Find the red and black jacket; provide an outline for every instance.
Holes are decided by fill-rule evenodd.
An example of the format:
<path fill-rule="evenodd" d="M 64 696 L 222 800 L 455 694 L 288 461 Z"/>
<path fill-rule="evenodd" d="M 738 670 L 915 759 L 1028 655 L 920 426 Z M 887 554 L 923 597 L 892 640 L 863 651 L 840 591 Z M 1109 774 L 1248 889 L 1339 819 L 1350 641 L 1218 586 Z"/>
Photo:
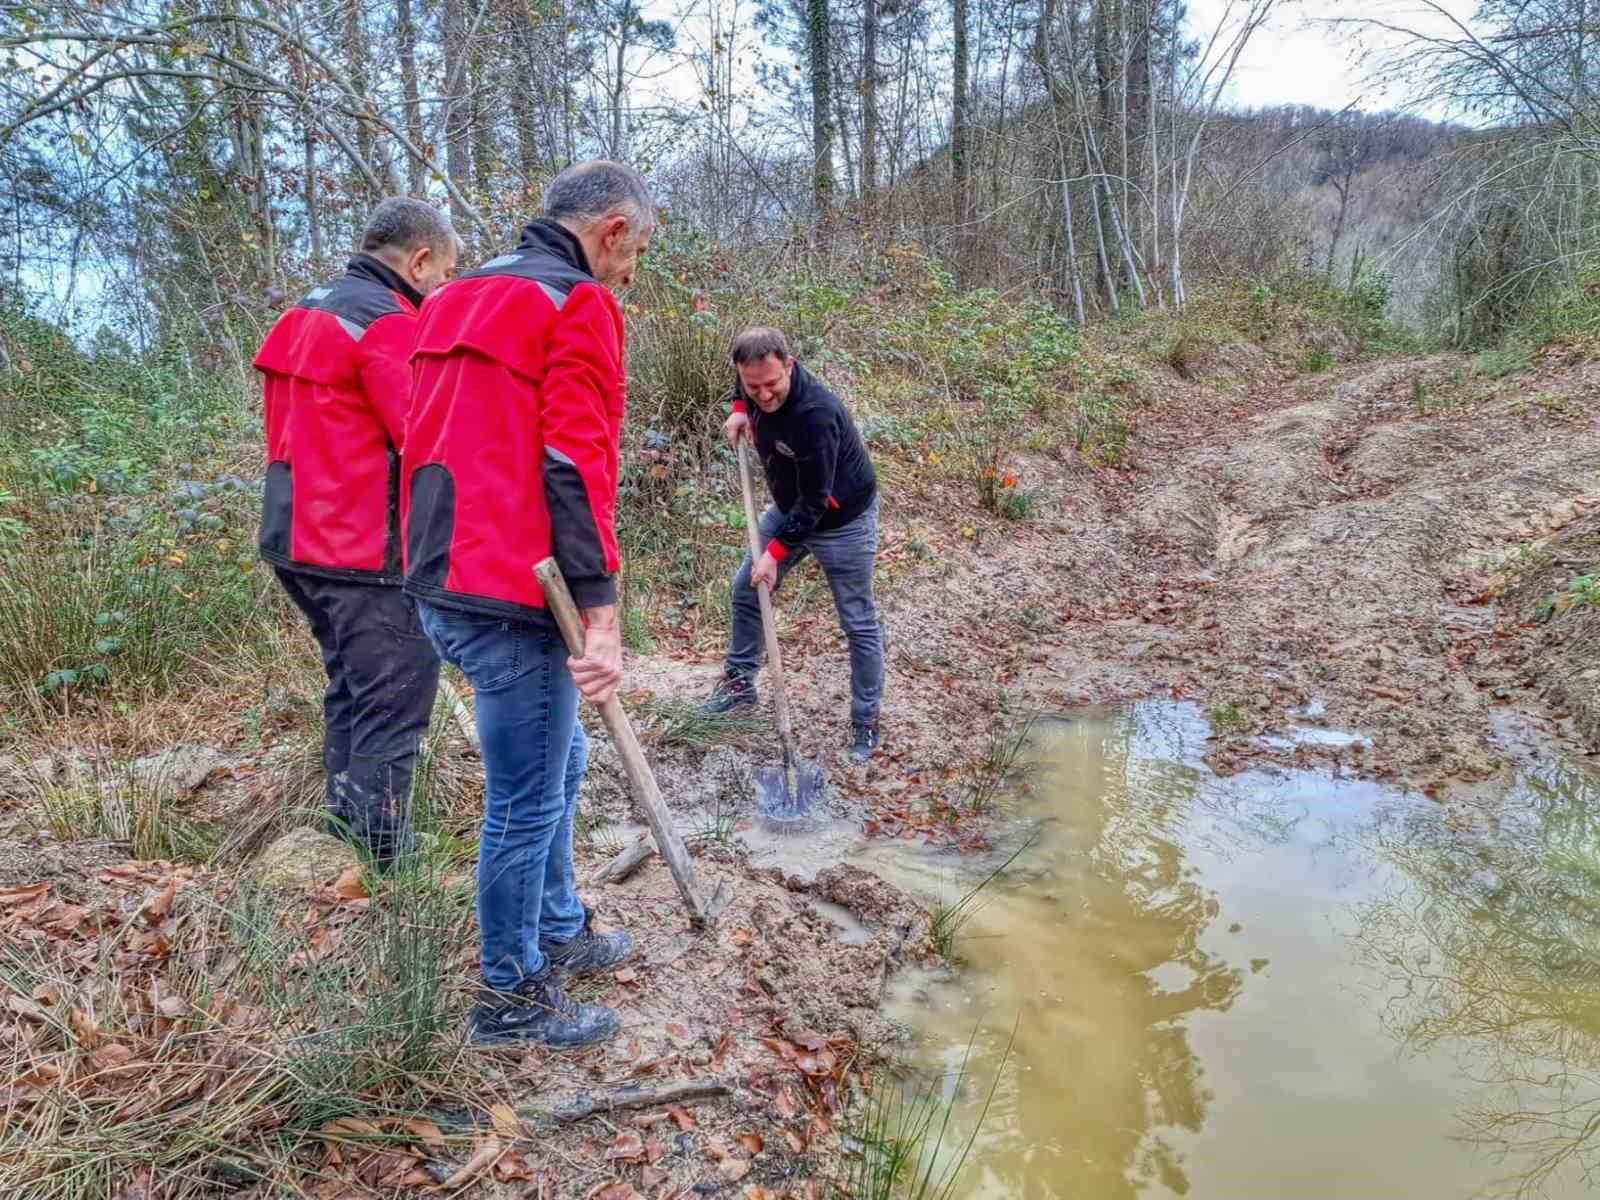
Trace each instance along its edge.
<path fill-rule="evenodd" d="M 413 364 L 413 384 L 402 488 L 407 593 L 439 606 L 520 619 L 547 619 L 544 597 L 532 570 L 544 557 L 555 556 L 576 602 L 584 608 L 613 603 L 620 558 L 614 528 L 620 443 L 626 391 L 623 316 L 615 296 L 594 278 L 578 238 L 557 223 L 540 219 L 526 229 L 518 248 L 439 288 L 423 306 Z"/>
<path fill-rule="evenodd" d="M 876 473 L 859 431 L 844 404 L 823 382 L 797 362 L 792 370 L 789 394 L 777 412 L 765 413 L 747 399 L 739 386 L 731 397 L 733 410 L 749 414 L 755 446 L 774 502 L 786 517 L 767 549 L 778 562 L 785 559 L 814 533 L 839 529 L 866 513 L 877 493 Z"/>
<path fill-rule="evenodd" d="M 411 384 L 410 362 L 421 295 L 385 264 L 365 254 L 352 257 L 344 275 L 312 290 L 274 324 L 253 362 L 264 378 L 264 409 L 268 463 L 259 543 L 262 557 L 281 567 L 324 576 L 397 584 L 401 573 L 399 510 L 400 457 Z"/>

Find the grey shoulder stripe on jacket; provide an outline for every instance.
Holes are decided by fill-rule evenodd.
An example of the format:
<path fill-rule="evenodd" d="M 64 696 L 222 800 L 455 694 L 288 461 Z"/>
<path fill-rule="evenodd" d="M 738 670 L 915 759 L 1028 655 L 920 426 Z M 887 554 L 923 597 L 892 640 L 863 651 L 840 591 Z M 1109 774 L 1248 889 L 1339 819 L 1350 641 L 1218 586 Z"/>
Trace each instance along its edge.
<path fill-rule="evenodd" d="M 562 290 L 551 284 L 542 280 L 537 280 L 538 284 L 552 302 L 558 311 L 562 309 L 568 297 L 569 292 Z"/>

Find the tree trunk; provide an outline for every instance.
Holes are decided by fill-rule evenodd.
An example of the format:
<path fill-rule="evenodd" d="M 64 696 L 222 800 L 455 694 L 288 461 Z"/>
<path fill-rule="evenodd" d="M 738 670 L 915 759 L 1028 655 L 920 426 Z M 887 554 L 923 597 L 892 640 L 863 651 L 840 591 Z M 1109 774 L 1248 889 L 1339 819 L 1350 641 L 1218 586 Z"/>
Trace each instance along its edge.
<path fill-rule="evenodd" d="M 1339 206 L 1336 221 L 1329 248 L 1325 273 L 1331 278 L 1335 268 L 1337 250 L 1345 227 L 1351 187 L 1351 179 L 1347 177 L 1342 180 L 1336 179 L 1332 181 L 1339 196 Z"/>
<path fill-rule="evenodd" d="M 480 206 L 491 202 L 494 194 L 494 174 L 497 156 L 495 149 L 493 116 L 496 106 L 496 92 L 492 85 L 493 70 L 485 62 L 486 37 L 470 38 L 470 74 L 471 94 L 468 108 L 470 140 L 474 187 L 473 203 Z"/>
<path fill-rule="evenodd" d="M 953 0 L 953 86 L 951 132 L 951 158 L 955 198 L 955 212 L 958 225 L 964 225 L 969 216 L 971 170 L 970 143 L 971 132 L 969 87 L 968 0 Z"/>
<path fill-rule="evenodd" d="M 608 157 L 616 161 L 624 161 L 626 156 L 626 128 L 624 113 L 626 97 L 625 74 L 628 29 L 631 10 L 624 12 L 622 19 L 618 21 L 618 41 L 614 65 L 615 74 L 610 97 L 612 111 L 610 144 Z"/>
<path fill-rule="evenodd" d="M 863 219 L 870 222 L 873 214 L 877 181 L 877 144 L 879 120 L 877 87 L 879 18 L 877 0 L 863 0 L 863 45 L 861 71 L 862 120 L 860 162 L 860 189 Z"/>
<path fill-rule="evenodd" d="M 409 138 L 419 150 L 426 146 L 421 110 L 416 55 L 417 30 L 412 14 L 412 0 L 396 0 L 398 49 L 404 101 L 404 124 Z M 407 178 L 407 192 L 414 196 L 421 196 L 425 185 L 425 164 L 414 155 L 408 165 Z"/>
<path fill-rule="evenodd" d="M 311 259 L 320 267 L 325 255 L 315 151 L 315 139 L 311 123 L 306 119 L 303 130 L 304 182 L 304 202 L 306 209 Z"/>
<path fill-rule="evenodd" d="M 362 160 L 371 165 L 374 161 L 375 138 L 372 126 L 366 118 L 365 106 L 369 101 L 368 89 L 367 36 L 364 21 L 365 14 L 362 0 L 347 0 L 345 40 L 350 86 L 360 103 L 358 107 L 363 113 L 355 119 L 355 144 Z M 345 184 L 358 208 L 367 208 L 378 198 L 371 195 L 365 180 L 358 175 Z"/>
<path fill-rule="evenodd" d="M 440 15 L 444 73 L 443 135 L 446 148 L 446 171 L 458 190 L 465 191 L 472 186 L 470 142 L 470 108 L 465 99 L 469 83 L 465 67 L 465 32 L 462 21 L 461 0 L 442 0 Z M 452 214 L 458 224 L 464 224 L 469 217 L 464 206 L 452 196 Z"/>
<path fill-rule="evenodd" d="M 1051 47 L 1055 17 L 1055 0 L 1043 0 L 1034 54 L 1046 87 L 1057 151 L 1056 169 L 1058 173 L 1062 212 L 1061 230 L 1064 235 L 1068 284 L 1072 298 L 1075 321 L 1081 326 L 1086 323 L 1081 280 L 1077 260 L 1070 182 L 1072 167 L 1069 143 L 1062 130 L 1061 109 L 1064 93 L 1057 79 Z"/>
<path fill-rule="evenodd" d="M 828 0 L 806 0 L 807 26 L 811 81 L 813 149 L 813 198 L 819 222 L 826 223 L 831 214 L 834 192 L 833 157 L 832 78 L 830 13 Z"/>

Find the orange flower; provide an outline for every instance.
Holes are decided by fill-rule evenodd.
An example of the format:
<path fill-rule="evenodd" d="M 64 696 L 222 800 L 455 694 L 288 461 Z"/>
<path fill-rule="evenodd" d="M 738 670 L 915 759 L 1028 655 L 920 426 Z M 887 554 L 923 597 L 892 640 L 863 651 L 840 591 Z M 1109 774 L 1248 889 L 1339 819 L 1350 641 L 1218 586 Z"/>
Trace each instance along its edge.
<path fill-rule="evenodd" d="M 1019 481 L 1018 476 L 1014 474 L 1008 473 L 1002 478 L 1001 485 L 1004 488 L 1012 488 L 1016 486 Z"/>

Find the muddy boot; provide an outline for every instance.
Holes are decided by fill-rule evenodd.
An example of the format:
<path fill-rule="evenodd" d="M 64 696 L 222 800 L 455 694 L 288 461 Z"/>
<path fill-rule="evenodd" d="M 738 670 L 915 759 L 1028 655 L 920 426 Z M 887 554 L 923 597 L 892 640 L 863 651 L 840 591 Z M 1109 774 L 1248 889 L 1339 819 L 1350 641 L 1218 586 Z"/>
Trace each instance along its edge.
<path fill-rule="evenodd" d="M 852 743 L 850 749 L 851 758 L 857 762 L 867 762 L 881 745 L 881 734 L 877 723 L 854 722 L 852 726 Z"/>
<path fill-rule="evenodd" d="M 555 970 L 567 979 L 580 978 L 611 969 L 632 957 L 635 951 L 634 939 L 625 931 L 596 932 L 593 928 L 594 910 L 585 905 L 585 920 L 581 932 L 563 944 L 540 940 L 540 949 Z"/>
<path fill-rule="evenodd" d="M 757 691 L 752 677 L 725 670 L 723 677 L 701 708 L 703 715 L 725 715 L 739 708 L 757 703 Z"/>
<path fill-rule="evenodd" d="M 561 1049 L 584 1046 L 614 1037 L 622 1028 L 621 1018 L 615 1011 L 603 1006 L 579 1003 L 571 999 L 556 985 L 554 972 L 546 970 L 542 979 L 526 979 L 513 993 L 501 993 L 483 988 L 469 1022 L 469 1042 L 479 1046 L 531 1043 Z"/>

